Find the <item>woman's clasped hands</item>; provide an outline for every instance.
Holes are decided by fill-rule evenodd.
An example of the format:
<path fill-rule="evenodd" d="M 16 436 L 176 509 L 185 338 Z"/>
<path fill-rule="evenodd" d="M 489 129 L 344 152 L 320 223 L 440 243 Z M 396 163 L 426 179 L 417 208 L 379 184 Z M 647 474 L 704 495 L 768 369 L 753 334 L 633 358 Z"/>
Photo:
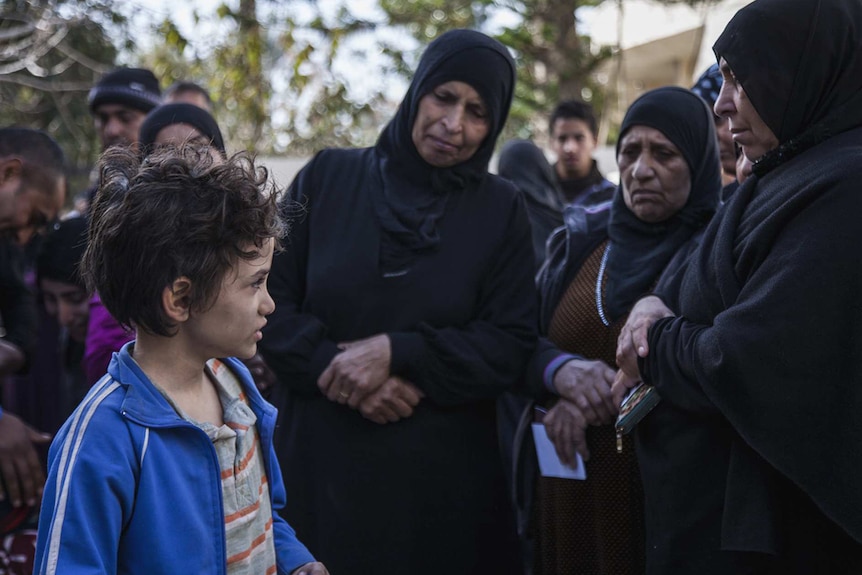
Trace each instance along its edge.
<path fill-rule="evenodd" d="M 363 417 L 378 424 L 393 423 L 411 416 L 414 409 L 425 395 L 418 387 L 400 377 L 391 375 L 391 343 L 386 333 L 359 340 L 337 344 L 341 351 L 333 359 L 318 379 L 318 386 L 327 399 L 359 411 Z"/>

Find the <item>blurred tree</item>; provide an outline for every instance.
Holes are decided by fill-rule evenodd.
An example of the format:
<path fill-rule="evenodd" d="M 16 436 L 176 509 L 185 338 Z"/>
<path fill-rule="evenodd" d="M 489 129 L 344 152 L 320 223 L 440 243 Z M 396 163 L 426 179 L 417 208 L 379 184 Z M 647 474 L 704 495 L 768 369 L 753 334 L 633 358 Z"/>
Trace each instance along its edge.
<path fill-rule="evenodd" d="M 448 29 L 463 27 L 484 29 L 492 18 L 504 13 L 518 24 L 498 29 L 496 36 L 516 52 L 519 81 L 507 135 L 529 136 L 545 122 L 541 117 L 558 97 L 591 97 L 599 92 L 591 81 L 592 70 L 611 53 L 609 49 L 594 50 L 588 39 L 577 33 L 574 12 L 578 6 L 595 5 L 603 0 L 379 0 L 375 8 L 362 10 L 345 0 L 323 3 L 308 0 L 293 0 L 289 2 L 240 0 L 238 9 L 222 3 L 215 16 L 195 13 L 196 22 L 216 31 L 203 37 L 187 38 L 169 17 L 156 28 L 162 40 L 142 59 L 166 84 L 179 79 L 192 79 L 208 87 L 217 103 L 218 118 L 230 144 L 264 153 L 285 151 L 307 154 L 327 146 L 367 145 L 374 141 L 382 124 L 390 117 L 425 45 Z M 358 67 L 363 73 L 363 86 L 350 85 Z"/>
<path fill-rule="evenodd" d="M 282 20 L 288 26 L 281 36 L 284 58 L 291 63 L 284 76 L 297 100 L 309 99 L 314 103 L 306 115 L 299 106 L 293 106 L 287 131 L 294 145 L 304 142 L 316 150 L 322 145 L 367 144 L 373 141 L 381 123 L 391 115 L 392 107 L 384 105 L 392 94 L 391 83 L 403 84 L 410 76 L 425 45 L 447 30 L 464 27 L 492 31 L 492 35 L 513 50 L 517 65 L 518 83 L 509 121 L 502 137 L 532 137 L 546 130 L 546 116 L 556 101 L 576 97 L 591 102 L 600 115 L 612 87 L 597 85 L 595 75 L 600 65 L 613 56 L 614 47 L 597 45 L 579 30 L 576 12 L 579 8 L 597 6 L 607 0 L 377 0 L 379 10 L 361 18 L 346 0 L 336 10 L 312 1 L 292 0 Z M 345 51 L 356 67 L 368 68 L 368 76 L 382 78 L 359 99 L 344 89 L 344 76 L 333 69 L 333 65 Z M 694 7 L 717 3 L 721 0 L 656 0 L 665 4 L 683 3 Z M 374 50 L 349 48 L 355 36 L 374 42 Z"/>
<path fill-rule="evenodd" d="M 272 68 L 271 57 L 272 52 L 259 17 L 256 0 L 239 0 L 238 6 L 234 8 L 223 2 L 213 14 L 204 14 L 194 11 L 193 17 L 196 24 L 212 32 L 206 35 L 187 38 L 169 16 L 154 26 L 158 40 L 150 51 L 139 55 L 143 65 L 151 68 L 162 81 L 165 87 L 178 80 L 191 80 L 208 89 L 215 103 L 214 112 L 229 148 L 234 150 L 243 149 L 258 153 L 271 153 L 273 140 L 270 119 L 271 88 L 268 78 Z"/>
<path fill-rule="evenodd" d="M 114 43 L 118 37 L 124 47 L 132 47 L 127 32 L 127 16 L 116 11 L 111 0 L 64 0 L 42 1 L 4 0 L 0 5 L 0 125 L 18 124 L 44 130 L 56 138 L 66 152 L 72 173 L 85 174 L 100 150 L 87 105 L 87 93 L 98 77 L 112 68 L 118 51 Z M 82 186 L 84 182 L 76 181 L 73 185 Z"/>
<path fill-rule="evenodd" d="M 100 74 L 112 68 L 119 52 L 154 71 L 164 86 L 181 79 L 194 80 L 208 88 L 217 104 L 215 112 L 230 147 L 264 153 L 280 152 L 309 153 L 327 146 L 364 145 L 374 142 L 382 124 L 391 116 L 425 45 L 448 29 L 466 27 L 488 30 L 515 52 L 519 81 L 505 136 L 529 137 L 544 130 L 544 116 L 556 100 L 575 96 L 591 101 L 601 111 L 604 91 L 594 84 L 593 71 L 612 54 L 609 47 L 597 47 L 579 31 L 575 14 L 578 7 L 599 5 L 603 0 L 379 0 L 375 3 L 303 0 L 225 0 L 213 13 L 194 12 L 195 33 L 183 32 L 171 17 L 150 23 L 157 40 L 143 53 L 137 51 L 129 30 L 131 22 L 143 22 L 137 3 L 117 3 L 110 0 L 0 0 L 0 123 L 20 123 L 46 129 L 58 138 L 76 166 L 91 164 L 98 149 L 86 103 L 86 93 Z M 694 4 L 716 0 L 658 0 Z"/>
<path fill-rule="evenodd" d="M 375 19 L 358 19 L 346 5 L 328 14 L 316 3 L 287 15 L 288 30 L 282 35 L 282 44 L 294 63 L 288 84 L 298 95 L 314 91 L 314 109 L 326 112 L 350 109 L 354 113 L 341 119 L 342 133 L 335 131 L 325 122 L 317 123 L 318 114 L 311 114 L 307 125 L 292 124 L 291 129 L 296 132 L 306 129 L 306 138 L 313 142 L 332 139 L 336 145 L 343 136 L 352 141 L 357 136 L 367 144 L 371 135 L 360 130 L 369 117 L 382 110 L 387 90 L 386 82 L 380 82 L 361 105 L 344 101 L 345 93 L 339 86 L 339 78 L 331 73 L 327 82 L 312 82 L 322 72 L 313 59 L 322 52 L 329 67 L 348 37 L 385 28 L 401 31 L 401 42 L 378 38 L 378 55 L 383 76 L 409 78 L 424 45 L 451 28 L 489 29 L 492 21 L 500 16 L 516 24 L 496 27 L 495 36 L 514 51 L 517 63 L 518 85 L 505 136 L 529 137 L 544 124 L 544 116 L 557 99 L 574 97 L 592 100 L 600 93 L 592 79 L 592 74 L 598 65 L 611 55 L 611 48 L 593 48 L 589 39 L 578 33 L 575 11 L 579 6 L 595 6 L 603 0 L 378 0 L 382 15 Z M 404 35 L 412 39 L 405 48 Z M 356 60 L 363 65 L 361 53 Z"/>

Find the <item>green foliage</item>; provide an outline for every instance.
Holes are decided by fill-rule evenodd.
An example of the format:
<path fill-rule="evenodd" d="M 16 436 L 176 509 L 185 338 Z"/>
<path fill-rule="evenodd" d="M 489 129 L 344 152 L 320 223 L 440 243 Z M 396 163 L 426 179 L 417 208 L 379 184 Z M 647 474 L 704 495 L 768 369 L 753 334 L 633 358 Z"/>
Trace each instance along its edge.
<path fill-rule="evenodd" d="M 351 101 L 350 92 L 339 88 L 347 81 L 332 71 L 331 64 L 339 58 L 341 48 L 351 36 L 386 29 L 394 29 L 415 40 L 411 48 L 377 38 L 382 69 L 377 72 L 404 80 L 410 77 L 422 48 L 439 35 L 453 28 L 487 29 L 494 17 L 503 14 L 515 19 L 518 25 L 496 28 L 495 36 L 514 51 L 518 68 L 518 81 L 515 98 L 504 138 L 515 136 L 530 137 L 543 130 L 545 115 L 558 99 L 598 95 L 600 91 L 590 77 L 598 65 L 610 56 L 610 49 L 593 50 L 588 39 L 577 34 L 574 12 L 579 6 L 596 5 L 603 0 L 378 0 L 384 16 L 376 21 L 361 20 L 344 7 L 333 15 L 324 14 L 318 5 L 305 5 L 311 14 L 303 20 L 291 14 L 286 17 L 286 30 L 281 39 L 281 45 L 292 63 L 288 84 L 298 100 L 312 92 L 314 105 L 307 115 L 307 122 L 298 122 L 296 109 L 287 128 L 292 138 L 291 147 L 326 141 L 332 145 L 364 144 L 373 139 L 361 127 L 372 124 L 368 119 L 379 116 L 388 95 L 385 81 L 363 102 Z M 332 120 L 314 112 L 318 110 L 340 116 L 342 131 L 333 130 Z M 601 98 L 593 98 L 600 108 Z"/>
<path fill-rule="evenodd" d="M 545 116 L 558 99 L 575 97 L 587 99 L 601 112 L 606 93 L 592 81 L 597 67 L 611 56 L 610 48 L 597 48 L 578 31 L 574 13 L 579 7 L 599 5 L 603 0 L 378 0 L 376 9 L 361 11 L 349 0 L 320 3 L 313 0 L 227 0 L 208 13 L 194 11 L 195 33 L 185 32 L 171 16 L 147 23 L 155 40 L 144 54 L 137 50 L 130 28 L 135 21 L 138 35 L 143 16 L 135 10 L 136 3 L 118 3 L 111 0 L 0 0 L 0 123 L 14 122 L 46 129 L 56 136 L 77 166 L 89 165 L 99 151 L 86 102 L 87 92 L 99 76 L 113 67 L 119 53 L 137 64 L 151 68 L 164 86 L 181 79 L 195 81 L 209 90 L 216 104 L 215 113 L 230 149 L 247 149 L 260 153 L 289 152 L 306 154 L 327 146 L 370 145 L 393 112 L 426 44 L 449 29 L 463 27 L 487 30 L 512 49 L 517 63 L 518 85 L 504 137 L 533 137 L 545 131 Z M 698 4 L 717 0 L 662 0 Z M 356 88 L 356 70 L 361 70 L 363 82 Z"/>
<path fill-rule="evenodd" d="M 257 7 L 254 0 L 242 0 L 236 9 L 222 3 L 213 14 L 205 15 L 194 12 L 194 20 L 203 27 L 214 30 L 213 38 L 186 38 L 175 22 L 168 17 L 153 26 L 159 40 L 149 52 L 141 56 L 142 64 L 152 69 L 165 87 L 176 81 L 185 80 L 196 82 L 208 90 L 216 104 L 214 112 L 230 150 L 244 149 L 257 153 L 268 153 L 272 151 L 269 105 L 272 91 L 267 77 L 270 70 L 269 47 L 257 14 Z"/>

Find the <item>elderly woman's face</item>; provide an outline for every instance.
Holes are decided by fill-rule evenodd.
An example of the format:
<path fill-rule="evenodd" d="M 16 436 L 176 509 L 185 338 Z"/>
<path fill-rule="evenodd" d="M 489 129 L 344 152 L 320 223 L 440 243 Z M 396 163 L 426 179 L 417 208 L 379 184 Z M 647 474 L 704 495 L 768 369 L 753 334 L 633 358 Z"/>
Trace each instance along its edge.
<path fill-rule="evenodd" d="M 641 125 L 634 125 L 626 132 L 620 143 L 618 161 L 625 204 L 640 220 L 651 223 L 663 222 L 676 214 L 686 203 L 690 194 L 691 178 L 687 163 L 678 148 L 659 130 Z"/>
<path fill-rule="evenodd" d="M 451 81 L 439 85 L 420 100 L 416 117 L 412 130 L 412 140 L 420 156 L 430 165 L 442 168 L 450 167 L 462 163 L 474 155 L 490 131 L 489 113 L 485 104 L 475 89 L 468 84 L 457 81 Z"/>
<path fill-rule="evenodd" d="M 737 81 L 725 59 L 721 58 L 719 64 L 723 79 L 722 87 L 714 107 L 715 114 L 728 119 L 729 127 L 734 142 L 742 147 L 744 154 L 753 162 L 761 158 L 764 154 L 778 146 L 778 139 L 756 111 L 741 85 Z"/>

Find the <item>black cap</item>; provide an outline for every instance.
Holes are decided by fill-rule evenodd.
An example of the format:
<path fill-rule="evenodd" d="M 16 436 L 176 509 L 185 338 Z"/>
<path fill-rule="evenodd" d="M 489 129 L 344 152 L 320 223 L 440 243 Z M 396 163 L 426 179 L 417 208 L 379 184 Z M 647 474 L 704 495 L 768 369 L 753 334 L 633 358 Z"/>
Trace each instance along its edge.
<path fill-rule="evenodd" d="M 147 115 L 140 128 L 140 142 L 143 153 L 149 153 L 154 145 L 158 133 L 164 128 L 171 125 L 183 123 L 190 125 L 195 128 L 211 141 L 212 145 L 224 155 L 226 154 L 223 138 L 217 123 L 210 113 L 196 105 L 185 103 L 173 103 L 160 106 Z"/>
<path fill-rule="evenodd" d="M 158 80 L 150 70 L 137 68 L 120 68 L 105 75 L 89 92 L 88 99 L 90 109 L 93 113 L 98 105 L 107 103 L 124 105 L 144 112 L 148 112 L 161 103 L 161 93 Z"/>

